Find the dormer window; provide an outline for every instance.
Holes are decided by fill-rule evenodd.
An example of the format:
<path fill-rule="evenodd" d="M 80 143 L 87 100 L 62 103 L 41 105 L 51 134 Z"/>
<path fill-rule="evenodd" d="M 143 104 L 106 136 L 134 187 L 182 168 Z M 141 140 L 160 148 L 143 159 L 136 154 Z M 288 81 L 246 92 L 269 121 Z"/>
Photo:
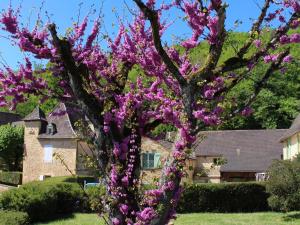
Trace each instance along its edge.
<path fill-rule="evenodd" d="M 46 133 L 48 135 L 53 135 L 57 132 L 56 127 L 57 126 L 53 123 L 49 123 L 47 126 Z"/>

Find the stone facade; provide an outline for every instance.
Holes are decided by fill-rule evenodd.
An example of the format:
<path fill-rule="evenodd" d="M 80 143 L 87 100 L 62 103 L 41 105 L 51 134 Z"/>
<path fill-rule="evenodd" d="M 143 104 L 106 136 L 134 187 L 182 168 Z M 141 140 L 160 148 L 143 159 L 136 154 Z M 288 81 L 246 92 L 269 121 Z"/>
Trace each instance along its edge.
<path fill-rule="evenodd" d="M 214 166 L 214 160 L 219 156 L 200 156 L 202 157 L 191 158 L 186 162 L 186 166 L 185 170 L 186 176 L 182 180 L 183 183 L 196 183 L 201 182 L 220 183 L 220 166 Z M 169 146 L 166 146 L 165 142 L 157 141 L 151 139 L 143 136 L 142 141 L 142 150 L 141 154 L 146 153 L 160 153 L 160 166 L 156 168 L 146 169 L 142 168 L 142 183 L 150 183 L 154 182 L 160 178 L 162 174 L 162 169 L 167 161 L 171 156 L 172 144 L 169 144 Z M 201 172 L 205 171 L 205 173 Z"/>
<path fill-rule="evenodd" d="M 282 147 L 278 140 L 286 130 L 236 130 L 234 131 L 212 131 L 202 132 L 193 147 L 193 155 L 188 159 L 185 170 L 186 174 L 182 182 L 191 183 L 204 183 L 202 182 L 214 183 L 243 180 L 255 180 L 255 174 L 265 172 L 273 159 L 280 159 L 282 152 Z M 24 119 L 25 131 L 25 155 L 23 165 L 23 183 L 41 179 L 48 176 L 68 176 L 72 174 L 86 175 L 91 174 L 91 170 L 87 169 L 81 156 L 84 155 L 92 155 L 91 150 L 87 144 L 78 139 L 73 124 L 81 118 L 78 114 L 74 115 L 67 113 L 63 116 L 55 116 L 56 113 L 50 113 L 47 119 L 41 110 L 38 108 Z M 168 163 L 171 156 L 175 136 L 167 135 L 166 139 L 162 140 L 156 140 L 146 137 L 142 137 L 141 166 L 141 179 L 143 183 L 152 183 L 159 180 L 162 174 L 162 169 L 166 163 Z M 300 152 L 299 145 L 299 138 L 300 132 L 291 135 L 283 140 L 285 144 L 284 151 L 284 158 L 292 157 Z M 61 103 L 53 112 L 59 112 L 62 110 L 68 111 L 68 107 Z M 218 165 L 219 159 L 226 160 L 225 164 Z"/>
<path fill-rule="evenodd" d="M 41 126 L 41 121 L 32 121 L 30 122 L 25 122 L 25 135 L 24 139 L 25 147 L 25 156 L 23 162 L 23 183 L 41 179 L 45 176 L 67 176 L 71 175 L 70 173 L 76 174 L 77 140 L 75 139 L 39 139 L 38 136 L 40 132 Z M 54 157 L 49 161 L 45 161 L 45 146 L 52 146 L 52 150 L 53 154 L 56 154 L 64 161 L 65 165 L 58 158 Z"/>
<path fill-rule="evenodd" d="M 46 177 L 80 175 L 86 175 L 91 174 L 91 170 L 84 168 L 83 164 L 84 164 L 81 156 L 84 154 L 91 155 L 91 151 L 88 145 L 78 139 L 72 127 L 71 121 L 75 121 L 77 120 L 72 120 L 68 114 L 57 117 L 51 114 L 46 118 L 43 112 L 38 108 L 24 119 L 24 148 L 23 171 L 23 184 L 32 181 L 45 179 Z M 64 105 L 60 104 L 56 110 L 67 109 Z M 52 131 L 48 129 L 52 127 Z"/>
<path fill-rule="evenodd" d="M 166 148 L 157 142 L 149 138 L 144 137 L 142 140 L 142 147 L 141 145 L 142 150 L 141 154 L 146 153 L 159 153 L 160 155 L 160 160 L 159 158 L 160 163 L 158 167 L 157 168 L 149 169 L 143 169 L 141 173 L 141 181 L 144 183 L 151 183 L 157 179 L 161 178 L 161 169 L 170 156 L 170 150 Z M 140 160 L 143 161 L 143 159 Z"/>

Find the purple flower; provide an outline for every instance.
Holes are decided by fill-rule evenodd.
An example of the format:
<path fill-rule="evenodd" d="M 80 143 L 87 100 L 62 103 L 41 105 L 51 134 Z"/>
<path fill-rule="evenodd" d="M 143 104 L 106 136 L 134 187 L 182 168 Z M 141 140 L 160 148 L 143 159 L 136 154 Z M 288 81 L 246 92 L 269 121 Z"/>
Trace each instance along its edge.
<path fill-rule="evenodd" d="M 294 58 L 290 55 L 288 55 L 283 58 L 283 62 L 288 63 L 290 63 L 293 59 Z"/>
<path fill-rule="evenodd" d="M 249 108 L 251 107 L 247 107 L 243 109 L 241 113 L 243 116 L 249 116 L 253 113 L 253 109 Z"/>
<path fill-rule="evenodd" d="M 121 204 L 119 208 L 122 214 L 127 215 L 128 213 L 129 208 L 128 205 L 124 204 Z"/>
<path fill-rule="evenodd" d="M 254 45 L 258 48 L 260 48 L 262 43 L 261 40 L 257 40 L 259 39 L 253 41 Z"/>
<path fill-rule="evenodd" d="M 119 219 L 117 218 L 112 218 L 112 221 L 113 225 L 120 225 L 121 223 Z"/>

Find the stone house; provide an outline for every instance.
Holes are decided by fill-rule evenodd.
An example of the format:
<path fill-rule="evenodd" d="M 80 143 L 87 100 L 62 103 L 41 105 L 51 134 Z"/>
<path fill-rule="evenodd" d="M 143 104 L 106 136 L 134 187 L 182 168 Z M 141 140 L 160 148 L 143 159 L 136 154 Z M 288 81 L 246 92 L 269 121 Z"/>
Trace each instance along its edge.
<path fill-rule="evenodd" d="M 187 160 L 186 174 L 186 178 L 182 181 L 191 183 L 206 182 L 210 182 L 217 183 L 222 182 L 255 180 L 255 174 L 265 172 L 273 159 L 282 159 L 282 145 L 278 141 L 288 130 L 230 130 L 228 131 L 208 131 L 200 133 L 198 138 L 193 147 L 193 151 L 192 156 Z M 61 103 L 46 117 L 43 111 L 38 107 L 30 114 L 24 118 L 25 132 L 25 155 L 23 165 L 23 183 L 35 180 L 40 180 L 50 176 L 67 176 L 71 174 L 88 174 L 91 172 L 84 165 L 81 156 L 87 154 L 91 156 L 92 152 L 88 145 L 77 137 L 75 125 L 76 121 L 83 119 L 80 112 L 73 111 L 72 107 Z M 161 177 L 161 169 L 171 156 L 171 152 L 173 147 L 174 136 L 169 133 L 165 139 L 156 140 L 146 137 L 142 137 L 142 144 L 141 161 L 142 169 L 141 178 L 144 183 L 151 183 Z M 53 154 L 59 156 L 59 158 L 53 156 Z"/>
<path fill-rule="evenodd" d="M 90 173 L 83 165 L 81 156 L 84 154 L 91 154 L 91 151 L 87 144 L 80 140 L 77 136 L 75 130 L 75 122 L 81 119 L 80 113 L 74 112 L 72 108 L 65 104 L 60 103 L 47 117 L 39 107 L 35 108 L 33 112 L 24 118 L 24 125 L 25 129 L 24 134 L 24 147 L 23 174 L 23 183 L 25 183 L 36 180 L 42 180 L 47 177 L 58 176 L 69 176 L 73 174 L 81 175 Z"/>
<path fill-rule="evenodd" d="M 215 131 L 209 131 L 201 132 L 193 146 L 193 151 L 192 155 L 188 161 L 186 171 L 187 175 L 183 182 L 198 183 L 208 182 L 213 183 L 239 181 L 255 181 L 257 173 L 264 173 L 271 164 L 273 160 L 282 158 L 282 146 L 278 141 L 281 136 L 287 131 L 283 129 L 272 130 L 237 130 Z M 143 170 L 146 178 L 145 180 L 149 182 L 155 178 L 159 178 L 161 174 L 161 167 L 166 158 L 170 156 L 173 143 L 165 140 L 154 141 L 145 137 L 142 144 L 142 159 Z M 160 165 L 156 163 L 159 157 L 161 157 Z M 143 162 L 146 158 L 147 163 Z"/>
<path fill-rule="evenodd" d="M 283 159 L 288 160 L 292 159 L 296 157 L 296 155 L 300 153 L 300 113 L 293 122 L 291 126 L 283 135 L 280 139 L 280 140 L 283 144 Z"/>

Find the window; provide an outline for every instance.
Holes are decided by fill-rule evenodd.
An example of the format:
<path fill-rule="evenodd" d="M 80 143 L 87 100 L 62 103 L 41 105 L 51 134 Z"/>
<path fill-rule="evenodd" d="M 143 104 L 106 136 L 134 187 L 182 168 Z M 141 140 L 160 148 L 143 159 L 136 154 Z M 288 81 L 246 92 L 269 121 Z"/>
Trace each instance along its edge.
<path fill-rule="evenodd" d="M 148 153 L 143 153 L 142 156 L 142 168 L 145 169 L 154 169 L 159 167 L 160 165 L 160 153 L 152 153 L 146 152 Z"/>
<path fill-rule="evenodd" d="M 44 148 L 44 162 L 47 163 L 52 163 L 53 153 L 53 146 L 51 145 L 45 145 Z"/>

